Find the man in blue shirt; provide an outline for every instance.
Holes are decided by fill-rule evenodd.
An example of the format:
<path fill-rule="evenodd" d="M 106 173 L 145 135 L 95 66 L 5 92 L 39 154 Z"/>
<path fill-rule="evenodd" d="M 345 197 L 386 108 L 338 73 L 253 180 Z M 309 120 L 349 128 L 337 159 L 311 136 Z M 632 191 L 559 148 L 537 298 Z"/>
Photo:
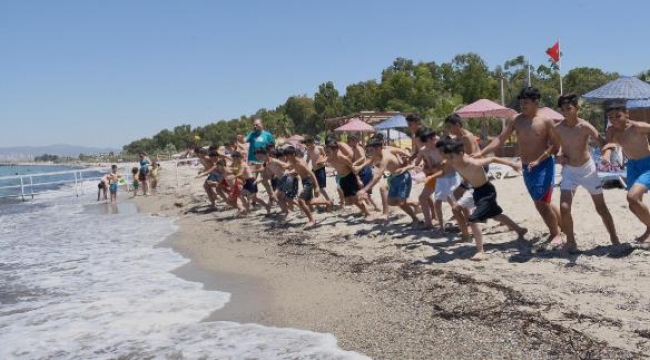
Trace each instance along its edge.
<path fill-rule="evenodd" d="M 263 125 L 261 119 L 255 119 L 253 124 L 254 130 L 245 136 L 240 142 L 249 144 L 248 155 L 248 163 L 259 163 L 255 156 L 257 149 L 266 149 L 269 144 L 275 144 L 275 139 L 272 134 L 267 131 L 263 129 Z"/>

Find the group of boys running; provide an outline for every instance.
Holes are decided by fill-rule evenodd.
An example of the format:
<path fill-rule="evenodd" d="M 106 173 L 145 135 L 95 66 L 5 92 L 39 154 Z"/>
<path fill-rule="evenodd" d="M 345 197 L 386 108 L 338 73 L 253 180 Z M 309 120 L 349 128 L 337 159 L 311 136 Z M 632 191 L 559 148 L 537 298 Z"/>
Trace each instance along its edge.
<path fill-rule="evenodd" d="M 589 152 L 590 142 L 602 149 L 602 162 L 608 164 L 612 149 L 620 146 L 628 159 L 628 202 L 631 210 L 646 227 L 646 232 L 635 240 L 645 242 L 650 236 L 650 213 L 641 198 L 650 186 L 650 148 L 647 137 L 650 132 L 650 124 L 630 120 L 624 103 L 613 102 L 607 106 L 607 115 L 611 125 L 607 130 L 606 138 L 602 138 L 590 123 L 578 117 L 579 97 L 574 94 L 561 95 L 556 103 L 566 119 L 557 123 L 538 114 L 540 91 L 533 87 L 525 87 L 518 95 L 522 112 L 508 122 L 502 133 L 481 150 L 475 136 L 463 126 L 463 120 L 455 113 L 445 119 L 445 136 L 423 126 L 418 115 L 408 115 L 407 121 L 413 140 L 413 152 L 385 145 L 384 137 L 379 134 L 370 138 L 363 148 L 357 136 L 349 136 L 346 143 L 329 136 L 322 147 L 309 137 L 299 146 L 288 143 L 278 147 L 274 142 L 249 149 L 248 161 L 242 161 L 244 149 L 234 145 L 229 149 L 214 147 L 197 152 L 205 170 L 197 176 L 207 176 L 204 186 L 213 207 L 219 198 L 243 214 L 249 213 L 254 204 L 262 205 L 270 214 L 272 204 L 277 203 L 281 216 L 287 216 L 298 206 L 308 219 L 306 229 L 315 226 L 314 207 L 323 206 L 328 212 L 335 206 L 326 191 L 326 164 L 335 169 L 340 205 L 355 205 L 367 220 L 379 219 L 388 224 L 390 206 L 400 207 L 418 228 L 440 232 L 448 231 L 442 212 L 442 203 L 449 204 L 464 241 L 475 240 L 477 253 L 471 259 L 479 261 L 485 259 L 480 224 L 492 218 L 523 238 L 527 231 L 504 214 L 497 202 L 497 194 L 487 175 L 489 163 L 504 164 L 522 172 L 525 184 L 537 210 L 548 228 L 549 236 L 546 243 L 565 252 L 575 252 L 577 248 L 571 213 L 572 198 L 579 185 L 589 192 L 614 246 L 619 244 L 613 220 L 605 202 L 597 167 Z M 517 135 L 521 153 L 521 165 L 506 159 L 488 155 L 504 144 L 513 133 Z M 562 165 L 560 208 L 551 203 L 555 174 L 555 161 Z M 409 199 L 413 181 L 411 173 L 415 169 L 424 173 L 424 187 L 417 200 Z M 387 182 L 379 187 L 382 202 L 381 215 L 372 214 L 367 207 L 379 208 L 369 195 L 384 177 Z M 268 203 L 257 196 L 259 182 L 268 190 Z M 418 220 L 418 212 L 423 212 L 424 222 Z M 567 242 L 562 241 L 561 233 L 565 234 Z M 299 181 L 303 190 L 298 195 Z"/>

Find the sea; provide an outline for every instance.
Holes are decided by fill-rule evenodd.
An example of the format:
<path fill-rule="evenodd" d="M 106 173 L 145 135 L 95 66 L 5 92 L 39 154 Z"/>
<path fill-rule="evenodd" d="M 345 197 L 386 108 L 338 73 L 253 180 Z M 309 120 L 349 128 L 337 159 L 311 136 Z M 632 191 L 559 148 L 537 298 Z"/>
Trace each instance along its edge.
<path fill-rule="evenodd" d="M 98 203 L 96 182 L 88 181 L 82 194 L 65 182 L 50 185 L 50 189 L 31 199 L 0 202 L 0 359 L 368 359 L 365 355 L 340 349 L 334 335 L 289 328 L 280 328 L 220 321 L 207 321 L 208 316 L 229 302 L 231 294 L 221 291 L 207 291 L 202 283 L 188 281 L 174 275 L 172 271 L 188 263 L 189 259 L 161 244 L 178 229 L 170 218 L 139 213 L 134 205 L 118 193 L 118 204 Z M 37 174 L 66 171 L 69 167 L 45 166 L 0 166 L 0 189 L 3 176 L 19 174 Z"/>

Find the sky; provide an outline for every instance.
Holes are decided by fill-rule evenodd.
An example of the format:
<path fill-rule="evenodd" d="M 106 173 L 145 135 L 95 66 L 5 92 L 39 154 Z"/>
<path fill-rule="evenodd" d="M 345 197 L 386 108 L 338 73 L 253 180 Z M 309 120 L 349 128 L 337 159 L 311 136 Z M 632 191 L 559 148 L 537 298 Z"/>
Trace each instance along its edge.
<path fill-rule="evenodd" d="M 520 55 L 526 56 L 533 65 L 548 64 L 545 52 L 559 37 L 562 49 L 562 71 L 587 66 L 631 76 L 650 69 L 647 21 L 650 2 L 625 0 L 613 1 L 560 0 L 533 1 L 497 0 L 411 1 L 357 0 L 300 1 L 296 0 L 179 1 L 158 0 L 74 1 L 0 0 L 0 146 L 67 144 L 119 148 L 132 141 L 181 124 L 196 126 L 252 114 L 261 108 L 273 109 L 295 94 L 313 96 L 320 84 L 331 80 L 342 95 L 347 85 L 378 78 L 397 56 L 419 61 L 449 62 L 458 53 L 477 52 L 492 68 Z"/>

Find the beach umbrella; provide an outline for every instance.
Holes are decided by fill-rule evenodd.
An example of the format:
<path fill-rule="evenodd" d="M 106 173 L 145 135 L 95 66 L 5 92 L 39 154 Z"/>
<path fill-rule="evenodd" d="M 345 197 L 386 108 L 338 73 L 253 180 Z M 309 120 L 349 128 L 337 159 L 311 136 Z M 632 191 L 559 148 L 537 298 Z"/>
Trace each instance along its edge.
<path fill-rule="evenodd" d="M 357 118 L 353 118 L 343 125 L 339 127 L 334 130 L 336 132 L 375 132 L 375 129 L 370 125 L 364 122 Z"/>
<path fill-rule="evenodd" d="M 402 132 L 395 130 L 389 132 L 386 128 L 386 130 L 379 130 L 378 132 L 384 135 L 387 139 L 391 140 L 395 140 L 410 139 L 410 136 Z"/>
<path fill-rule="evenodd" d="M 390 129 L 400 128 L 404 128 L 408 127 L 405 116 L 400 115 L 396 115 L 391 117 L 379 124 L 375 126 L 375 129 L 380 130 L 387 130 L 388 135 L 390 138 Z"/>
<path fill-rule="evenodd" d="M 624 76 L 617 79 L 602 86 L 583 95 L 584 99 L 591 102 L 602 102 L 610 100 L 629 100 L 650 99 L 650 84 L 647 83 L 635 77 Z"/>
<path fill-rule="evenodd" d="M 408 127 L 405 116 L 400 115 L 396 115 L 392 117 L 391 117 L 379 124 L 374 127 L 374 128 L 378 130 L 389 129 L 400 128 L 404 128 Z"/>
<path fill-rule="evenodd" d="M 472 103 L 463 107 L 455 112 L 457 114 L 462 118 L 500 118 L 505 119 L 514 117 L 517 113 L 515 110 L 505 107 L 487 99 L 480 99 Z M 487 138 L 487 123 L 483 122 L 481 129 L 481 138 Z M 505 120 L 502 120 L 502 128 L 505 127 Z"/>
<path fill-rule="evenodd" d="M 549 118 L 555 121 L 560 121 L 564 120 L 564 116 L 558 112 L 548 107 L 542 107 L 538 109 L 537 114 L 543 117 Z"/>
<path fill-rule="evenodd" d="M 463 118 L 486 118 L 490 117 L 499 118 L 513 118 L 517 113 L 515 110 L 505 107 L 487 99 L 480 99 L 454 112 Z"/>
<path fill-rule="evenodd" d="M 640 100 L 628 100 L 627 103 L 627 108 L 630 109 L 645 109 L 650 108 L 650 99 L 644 99 Z"/>
<path fill-rule="evenodd" d="M 293 142 L 301 142 L 305 140 L 304 136 L 303 136 L 296 134 L 286 139 L 286 141 Z"/>

